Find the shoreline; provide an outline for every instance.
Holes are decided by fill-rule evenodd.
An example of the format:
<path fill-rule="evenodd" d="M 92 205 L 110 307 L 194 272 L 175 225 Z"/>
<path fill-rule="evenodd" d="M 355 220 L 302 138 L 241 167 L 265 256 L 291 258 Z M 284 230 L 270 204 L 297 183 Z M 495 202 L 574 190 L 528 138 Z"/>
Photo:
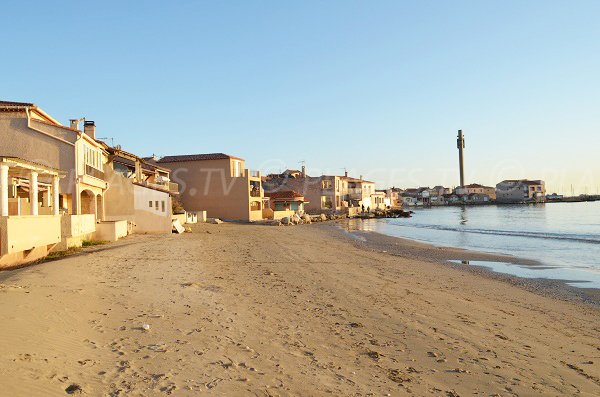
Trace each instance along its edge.
<path fill-rule="evenodd" d="M 479 265 L 456 263 L 450 261 L 466 261 L 501 262 L 526 266 L 546 266 L 542 261 L 518 257 L 513 255 L 442 246 L 403 237 L 391 236 L 374 231 L 347 230 L 343 224 L 346 220 L 336 221 L 335 226 L 331 225 L 340 233 L 340 237 L 348 239 L 356 245 L 365 248 L 412 260 L 421 260 L 452 267 L 488 278 L 503 281 L 509 284 L 546 297 L 560 300 L 585 304 L 600 308 L 600 289 L 576 287 L 566 284 L 571 280 L 566 280 L 542 278 L 528 278 L 505 273 L 497 272 L 490 268 Z"/>

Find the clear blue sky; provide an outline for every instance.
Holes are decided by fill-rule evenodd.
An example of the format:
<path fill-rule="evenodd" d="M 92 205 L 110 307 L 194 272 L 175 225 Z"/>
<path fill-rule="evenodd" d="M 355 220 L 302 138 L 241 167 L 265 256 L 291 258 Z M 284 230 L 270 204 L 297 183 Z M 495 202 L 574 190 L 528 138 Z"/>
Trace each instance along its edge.
<path fill-rule="evenodd" d="M 588 189 L 595 192 L 600 183 L 600 1 L 317 1 L 244 1 L 195 2 L 57 2 L 10 2 L 3 5 L 3 55 L 0 64 L 1 99 L 34 102 L 61 121 L 83 116 L 96 121 L 100 136 L 112 137 L 127 150 L 141 155 L 225 152 L 245 158 L 250 168 L 268 171 L 298 167 L 304 159 L 310 173 L 342 173 L 344 168 L 384 185 L 458 185 L 456 130 L 462 127 L 466 136 L 467 182 L 494 184 L 504 178 L 545 178 L 550 190 Z"/>

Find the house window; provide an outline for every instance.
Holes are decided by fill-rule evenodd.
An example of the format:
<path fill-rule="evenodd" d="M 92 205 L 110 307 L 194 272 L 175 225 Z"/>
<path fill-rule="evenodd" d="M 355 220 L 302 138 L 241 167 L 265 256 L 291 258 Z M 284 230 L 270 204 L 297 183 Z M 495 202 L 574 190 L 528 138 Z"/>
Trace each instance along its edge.
<path fill-rule="evenodd" d="M 159 208 L 159 202 L 157 201 L 155 201 L 155 208 L 157 212 Z"/>
<path fill-rule="evenodd" d="M 165 212 L 165 203 L 164 199 L 161 203 L 162 208 L 162 212 Z"/>
<path fill-rule="evenodd" d="M 234 177 L 241 177 L 242 175 L 241 165 L 241 161 L 234 160 L 233 165 L 234 163 Z"/>
<path fill-rule="evenodd" d="M 149 208 L 152 208 L 153 206 L 153 202 L 151 201 L 149 201 Z"/>
<path fill-rule="evenodd" d="M 331 201 L 331 196 L 321 196 L 321 208 L 326 209 L 331 209 L 333 206 L 332 199 Z"/>
<path fill-rule="evenodd" d="M 322 188 L 325 189 L 329 189 L 333 186 L 332 185 L 330 180 L 323 180 L 322 183 Z"/>

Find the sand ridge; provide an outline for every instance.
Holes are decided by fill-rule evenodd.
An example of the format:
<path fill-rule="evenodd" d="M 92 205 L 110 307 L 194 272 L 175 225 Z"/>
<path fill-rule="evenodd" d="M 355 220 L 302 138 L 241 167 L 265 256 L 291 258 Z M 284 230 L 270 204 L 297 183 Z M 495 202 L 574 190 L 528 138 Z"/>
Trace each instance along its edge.
<path fill-rule="evenodd" d="M 373 396 L 385 395 L 480 396 L 574 395 L 591 396 L 600 395 L 600 312 L 595 308 L 543 297 L 508 284 L 438 264 L 365 249 L 339 237 L 323 224 L 284 228 L 233 224 L 193 226 L 193 232 L 178 236 L 133 236 L 104 250 L 0 274 L 0 348 L 0 396 L 64 396 L 68 387 L 80 387 L 83 395 L 132 396 L 194 396 L 199 394 L 271 396 L 314 395 Z"/>

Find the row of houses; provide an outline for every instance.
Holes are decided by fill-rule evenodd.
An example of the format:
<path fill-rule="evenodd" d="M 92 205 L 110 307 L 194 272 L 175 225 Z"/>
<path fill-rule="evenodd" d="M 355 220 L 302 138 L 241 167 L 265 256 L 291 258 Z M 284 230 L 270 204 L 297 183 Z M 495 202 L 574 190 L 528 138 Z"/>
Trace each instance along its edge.
<path fill-rule="evenodd" d="M 395 188 L 389 189 L 391 195 L 401 201 L 403 206 L 434 206 L 460 204 L 510 203 L 544 202 L 546 198 L 545 182 L 541 180 L 532 180 L 522 179 L 520 180 L 505 180 L 499 183 L 494 187 L 486 186 L 475 183 L 463 186 L 459 186 L 453 189 L 441 186 L 437 186 L 433 188 L 425 187 L 402 189 Z"/>
<path fill-rule="evenodd" d="M 301 170 L 287 170 L 280 174 L 269 174 L 263 180 L 266 198 L 280 198 L 284 196 L 290 197 L 295 196 L 296 201 L 302 198 L 304 211 L 311 214 L 326 212 L 341 212 L 351 215 L 363 211 L 368 211 L 388 208 L 393 205 L 385 190 L 375 190 L 375 182 L 364 180 L 361 175 L 359 178 L 350 177 L 346 171 L 343 175 L 329 175 L 311 176 L 307 175 L 304 165 Z M 276 206 L 274 210 L 281 210 L 281 207 Z"/>
<path fill-rule="evenodd" d="M 81 245 L 83 241 L 92 239 L 113 241 L 130 233 L 170 233 L 172 225 L 172 198 L 178 194 L 177 185 L 170 183 L 170 170 L 147 161 L 118 147 L 114 148 L 97 139 L 95 121 L 72 119 L 67 127 L 32 103 L 0 101 L 0 268 L 13 266 L 33 261 L 45 256 L 52 250 L 61 250 Z"/>
<path fill-rule="evenodd" d="M 74 118 L 64 125 L 33 103 L 0 101 L 0 268 L 11 267 L 40 259 L 50 252 L 80 246 L 86 240 L 115 240 L 132 233 L 171 233 L 174 218 L 181 219 L 173 210 L 189 214 L 183 220 L 193 218 L 198 213 L 225 220 L 251 222 L 266 219 L 278 219 L 295 214 L 345 211 L 349 213 L 388 207 L 390 202 L 384 191 L 375 191 L 375 184 L 360 177 L 325 175 L 314 177 L 307 176 L 305 171 L 288 170 L 284 174 L 263 176 L 259 171 L 247 170 L 244 159 L 222 153 L 142 157 L 98 139 L 95 121 Z M 102 136 L 111 136 L 110 131 L 103 131 Z"/>

